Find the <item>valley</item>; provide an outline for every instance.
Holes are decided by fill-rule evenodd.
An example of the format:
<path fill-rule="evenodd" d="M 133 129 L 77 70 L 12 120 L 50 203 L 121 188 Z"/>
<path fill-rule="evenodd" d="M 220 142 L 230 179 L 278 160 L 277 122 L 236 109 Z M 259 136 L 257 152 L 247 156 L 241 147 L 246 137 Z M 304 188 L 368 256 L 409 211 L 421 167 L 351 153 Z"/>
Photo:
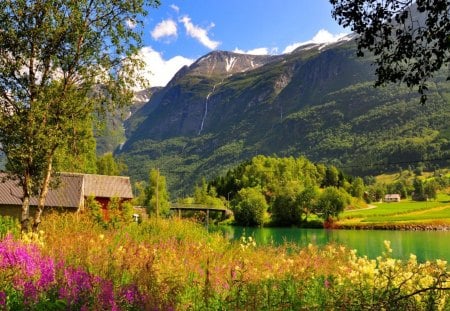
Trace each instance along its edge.
<path fill-rule="evenodd" d="M 166 86 L 153 92 L 151 99 L 125 121 L 126 143 L 115 153 L 125 161 L 134 180 L 145 180 L 151 168 L 159 168 L 167 178 L 170 191 L 174 197 L 186 196 L 203 177 L 209 179 L 224 173 L 233 166 L 258 154 L 284 156 L 305 156 L 317 163 L 332 164 L 350 174 L 363 176 L 389 172 L 423 163 L 429 169 L 448 166 L 450 131 L 448 120 L 450 113 L 450 86 L 443 75 L 436 78 L 430 87 L 427 105 L 421 105 L 417 94 L 406 87 L 397 85 L 374 88 L 374 76 L 370 57 L 356 58 L 356 47 L 350 35 L 335 44 L 313 44 L 301 47 L 291 53 L 274 56 L 254 56 L 221 51 L 215 51 L 201 58 L 191 66 L 182 68 Z"/>

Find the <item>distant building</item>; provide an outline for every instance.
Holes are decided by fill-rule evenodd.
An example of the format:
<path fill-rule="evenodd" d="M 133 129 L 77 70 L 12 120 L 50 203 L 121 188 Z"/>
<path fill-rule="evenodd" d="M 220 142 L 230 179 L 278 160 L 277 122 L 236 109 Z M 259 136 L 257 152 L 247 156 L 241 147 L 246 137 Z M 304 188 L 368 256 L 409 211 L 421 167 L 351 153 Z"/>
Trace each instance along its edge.
<path fill-rule="evenodd" d="M 401 200 L 401 198 L 400 194 L 386 194 L 384 197 L 384 202 L 400 202 Z"/>
<path fill-rule="evenodd" d="M 46 209 L 48 208 L 72 211 L 79 211 L 84 209 L 85 205 L 85 200 L 92 195 L 101 205 L 105 211 L 112 198 L 119 198 L 122 202 L 133 199 L 131 184 L 129 177 L 74 173 L 60 173 L 54 181 L 57 182 L 57 187 L 53 189 L 49 189 L 45 204 Z M 7 175 L 0 173 L 0 215 L 8 215 L 19 218 L 21 213 L 22 199 L 21 201 L 22 192 L 16 181 L 3 178 Z M 30 205 L 32 209 L 37 207 L 37 198 L 32 197 L 30 201 Z"/>

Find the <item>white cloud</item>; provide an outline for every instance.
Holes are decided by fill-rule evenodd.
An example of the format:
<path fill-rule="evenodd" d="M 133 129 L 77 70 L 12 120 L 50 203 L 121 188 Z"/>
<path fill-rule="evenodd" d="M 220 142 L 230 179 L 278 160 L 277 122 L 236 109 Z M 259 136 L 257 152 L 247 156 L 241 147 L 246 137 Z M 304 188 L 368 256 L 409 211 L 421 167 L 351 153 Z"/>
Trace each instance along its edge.
<path fill-rule="evenodd" d="M 173 4 L 169 6 L 176 12 L 179 13 L 180 9 L 179 7 Z"/>
<path fill-rule="evenodd" d="M 183 23 L 186 30 L 187 34 L 193 38 L 197 39 L 198 41 L 206 47 L 212 50 L 216 49 L 219 46 L 220 42 L 211 40 L 208 35 L 208 31 L 211 27 L 215 27 L 214 26 L 213 22 L 208 29 L 202 28 L 192 23 L 190 17 L 186 16 L 184 16 L 179 20 Z"/>
<path fill-rule="evenodd" d="M 277 48 L 274 48 L 270 49 L 266 47 L 260 47 L 262 48 L 257 48 L 246 51 L 242 50 L 238 48 L 235 48 L 233 52 L 242 54 L 259 55 L 269 55 L 277 54 Z"/>
<path fill-rule="evenodd" d="M 168 60 L 165 60 L 160 53 L 154 50 L 150 47 L 143 47 L 139 52 L 139 56 L 143 59 L 145 63 L 145 67 L 139 74 L 146 76 L 149 83 L 151 87 L 160 86 L 164 86 L 170 81 L 177 71 L 185 65 L 189 66 L 195 61 L 192 59 L 186 58 L 182 56 L 176 56 Z"/>
<path fill-rule="evenodd" d="M 151 35 L 155 40 L 159 40 L 160 38 L 167 37 L 176 37 L 177 35 L 177 26 L 176 22 L 171 19 L 166 19 L 168 20 L 164 20 L 156 25 L 154 29 L 151 31 Z"/>
<path fill-rule="evenodd" d="M 257 55 L 268 55 L 269 53 L 269 49 L 264 47 L 260 48 L 256 48 L 251 50 L 245 51 L 237 48 L 233 51 L 236 53 L 244 54 Z"/>
<path fill-rule="evenodd" d="M 320 29 L 312 39 L 304 42 L 299 42 L 289 45 L 284 49 L 283 54 L 292 52 L 293 51 L 297 48 L 304 45 L 311 44 L 312 44 L 332 43 L 337 41 L 348 34 L 348 33 L 331 34 L 331 33 L 324 29 Z"/>
<path fill-rule="evenodd" d="M 136 22 L 130 19 L 127 19 L 126 22 L 127 27 L 131 29 L 134 29 L 136 26 L 137 25 Z"/>

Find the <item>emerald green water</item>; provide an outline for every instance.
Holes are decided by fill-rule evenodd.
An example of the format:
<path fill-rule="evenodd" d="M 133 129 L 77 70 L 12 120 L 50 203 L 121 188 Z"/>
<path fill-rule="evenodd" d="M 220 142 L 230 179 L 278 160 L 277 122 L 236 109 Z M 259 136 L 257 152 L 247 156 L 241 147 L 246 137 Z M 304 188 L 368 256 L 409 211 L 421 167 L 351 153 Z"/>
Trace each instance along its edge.
<path fill-rule="evenodd" d="M 390 240 L 393 251 L 393 257 L 400 259 L 408 259 L 411 254 L 415 254 L 419 261 L 442 259 L 450 262 L 450 232 L 446 231 L 398 231 L 376 230 L 336 230 L 314 229 L 286 228 L 248 228 L 229 226 L 220 228 L 229 239 L 239 240 L 243 235 L 247 236 L 252 236 L 256 241 L 257 245 L 268 245 L 266 244 L 281 245 L 284 241 L 293 242 L 301 246 L 306 246 L 310 243 L 321 246 L 331 243 L 336 243 L 344 245 L 351 249 L 356 249 L 359 256 L 365 255 L 373 259 L 382 254 L 384 250 L 384 240 Z"/>

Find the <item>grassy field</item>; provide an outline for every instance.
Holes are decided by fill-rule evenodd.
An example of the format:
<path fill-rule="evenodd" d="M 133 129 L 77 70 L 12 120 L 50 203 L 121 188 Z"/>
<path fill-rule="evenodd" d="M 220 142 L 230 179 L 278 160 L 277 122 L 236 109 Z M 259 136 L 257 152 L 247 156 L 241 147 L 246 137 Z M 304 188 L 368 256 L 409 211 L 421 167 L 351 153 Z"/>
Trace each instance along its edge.
<path fill-rule="evenodd" d="M 389 184 L 404 179 L 409 180 L 411 183 L 415 177 L 423 180 L 428 178 L 432 178 L 434 173 L 430 172 L 423 172 L 420 177 L 413 173 L 406 170 L 404 171 L 403 171 L 401 175 L 398 173 L 387 174 L 383 174 L 376 176 L 376 181 L 379 183 Z M 446 169 L 447 170 L 442 170 L 442 174 L 445 176 L 449 177 L 450 176 L 450 172 Z"/>
<path fill-rule="evenodd" d="M 436 200 L 424 202 L 418 202 L 410 200 L 406 200 L 396 203 L 375 203 L 373 208 L 368 209 L 352 210 L 346 211 L 342 214 L 338 223 L 340 225 L 365 226 L 371 224 L 403 224 L 407 223 L 418 224 L 433 224 L 450 225 L 450 194 L 440 193 Z"/>

